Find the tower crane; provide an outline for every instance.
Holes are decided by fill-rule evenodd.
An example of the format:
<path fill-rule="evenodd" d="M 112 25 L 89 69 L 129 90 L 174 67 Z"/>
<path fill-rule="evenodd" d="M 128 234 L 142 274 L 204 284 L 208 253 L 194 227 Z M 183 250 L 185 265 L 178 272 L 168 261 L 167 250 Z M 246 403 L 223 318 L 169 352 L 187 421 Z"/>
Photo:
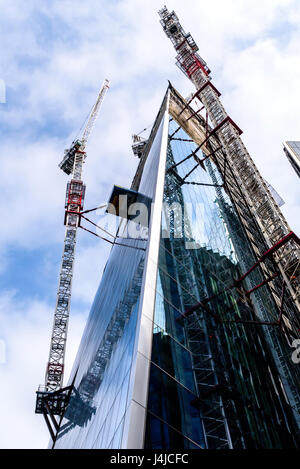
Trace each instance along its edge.
<path fill-rule="evenodd" d="M 109 86 L 109 80 L 105 79 L 94 105 L 88 117 L 81 139 L 74 140 L 70 148 L 65 151 L 65 155 L 59 166 L 67 175 L 72 174 L 71 180 L 67 183 L 65 206 L 65 216 L 64 223 L 66 227 L 63 251 L 61 264 L 51 340 L 49 358 L 46 369 L 45 386 L 40 386 L 37 392 L 36 413 L 43 413 L 51 435 L 52 429 L 48 418 L 49 414 L 53 424 L 57 430 L 57 423 L 53 415 L 62 415 L 67 403 L 69 395 L 69 387 L 63 388 L 64 365 L 71 296 L 73 270 L 74 264 L 77 229 L 80 224 L 81 213 L 83 206 L 86 187 L 82 180 L 83 163 L 86 157 L 86 148 L 88 140 L 96 120 L 102 103 Z"/>

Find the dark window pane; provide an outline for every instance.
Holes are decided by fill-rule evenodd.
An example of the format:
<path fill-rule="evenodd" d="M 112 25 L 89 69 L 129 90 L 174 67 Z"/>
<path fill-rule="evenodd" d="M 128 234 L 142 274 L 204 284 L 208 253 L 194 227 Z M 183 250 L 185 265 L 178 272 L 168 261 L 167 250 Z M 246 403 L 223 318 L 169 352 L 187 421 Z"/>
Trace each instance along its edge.
<path fill-rule="evenodd" d="M 196 396 L 186 389 L 152 363 L 150 374 L 150 380 L 148 404 L 148 410 L 165 421 L 180 432 L 200 445 L 203 445 L 203 437 L 199 412 L 195 405 Z"/>
<path fill-rule="evenodd" d="M 164 422 L 152 415 L 148 413 L 147 416 L 147 420 L 145 440 L 145 449 L 174 449 L 178 450 L 185 449 L 200 449 L 200 447 L 192 442 L 186 438 L 181 434 L 173 429 L 168 425 Z"/>

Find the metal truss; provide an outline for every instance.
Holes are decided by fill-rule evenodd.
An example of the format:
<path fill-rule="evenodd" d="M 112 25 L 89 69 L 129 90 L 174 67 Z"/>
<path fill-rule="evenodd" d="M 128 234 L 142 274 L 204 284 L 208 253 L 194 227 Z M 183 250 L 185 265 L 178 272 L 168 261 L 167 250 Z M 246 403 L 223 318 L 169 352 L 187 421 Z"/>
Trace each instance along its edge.
<path fill-rule="evenodd" d="M 198 162 L 204 160 L 217 194 L 219 204 L 227 225 L 230 229 L 230 235 L 238 251 L 239 261 L 241 267 L 245 273 L 258 262 L 257 267 L 244 280 L 244 285 L 240 297 L 244 297 L 246 291 L 253 304 L 254 312 L 247 320 L 265 324 L 260 324 L 269 343 L 283 383 L 299 426 L 300 399 L 299 392 L 300 370 L 291 360 L 291 345 L 294 339 L 299 337 L 300 323 L 297 305 L 291 292 L 291 288 L 299 278 L 299 260 L 296 256 L 299 249 L 297 237 L 289 231 L 281 238 L 286 241 L 281 243 L 279 238 L 274 245 L 278 247 L 274 251 L 266 240 L 257 219 L 248 202 L 245 191 L 228 159 L 218 135 L 209 127 L 206 119 L 199 115 L 195 115 L 189 120 L 194 111 L 171 85 L 170 113 L 172 117 L 192 139 L 206 157 L 200 159 L 195 151 L 187 156 Z M 284 256 L 289 259 L 290 271 L 280 265 L 280 260 Z M 228 197 L 235 210 L 235 214 L 224 198 L 224 194 Z M 181 179 L 181 184 L 197 184 L 199 181 L 189 181 Z M 280 327 L 272 328 L 268 324 L 277 323 L 280 316 Z M 251 253 L 244 249 L 247 242 L 251 245 Z M 215 164 L 217 171 L 213 170 L 210 160 Z M 204 304 L 206 309 L 213 313 L 208 304 Z M 257 288 L 261 283 L 264 288 Z M 268 255 L 264 256 L 267 251 Z"/>
<path fill-rule="evenodd" d="M 65 207 L 65 218 L 64 223 L 66 228 L 62 258 L 60 271 L 52 332 L 50 346 L 49 358 L 46 370 L 45 381 L 45 390 L 49 393 L 58 391 L 63 386 L 64 364 L 67 335 L 70 307 L 72 283 L 77 230 L 80 225 L 85 193 L 85 186 L 82 180 L 82 174 L 83 164 L 86 157 L 85 149 L 92 129 L 95 123 L 102 102 L 109 87 L 109 81 L 105 79 L 99 93 L 96 101 L 89 115 L 81 140 L 75 140 L 69 149 L 65 150 L 65 154 L 63 159 L 59 166 L 67 175 L 72 174 L 72 179 L 67 185 Z"/>
<path fill-rule="evenodd" d="M 214 128 L 208 130 L 208 122 L 206 118 L 206 140 L 200 143 L 214 151 L 214 160 L 225 169 L 229 166 L 231 175 L 224 181 L 230 187 L 240 214 L 244 219 L 244 224 L 258 257 L 267 249 L 276 243 L 291 231 L 283 215 L 269 190 L 265 181 L 259 173 L 240 137 L 242 131 L 227 114 L 220 100 L 220 93 L 211 82 L 210 72 L 204 60 L 197 54 L 198 48 L 191 36 L 184 31 L 175 13 L 169 12 L 165 6 L 159 13 L 164 31 L 171 40 L 177 53 L 177 65 L 194 84 L 197 90 L 195 94 L 186 105 L 186 109 L 191 102 L 196 97 L 201 101 Z M 289 290 L 291 299 L 300 311 L 299 297 L 300 293 L 300 257 L 299 248 L 296 243 L 292 242 L 276 252 L 275 260 Z M 299 327 L 294 327 L 291 323 L 294 319 L 295 313 L 284 315 L 284 321 L 295 337 L 299 334 Z M 237 186 L 243 194 L 244 204 L 248 206 L 245 212 L 239 205 L 240 195 L 233 186 Z M 276 303 L 280 305 L 280 293 L 273 292 Z M 183 108 L 175 118 L 178 122 L 185 109 Z M 196 116 L 195 111 L 189 113 L 188 120 Z M 256 232 L 259 226 L 260 237 Z M 217 141 L 217 148 L 214 144 L 213 140 Z"/>
<path fill-rule="evenodd" d="M 35 413 L 39 414 L 43 414 L 46 423 L 51 437 L 52 441 L 55 442 L 56 436 L 59 429 L 59 422 L 55 416 L 62 417 L 64 414 L 69 403 L 72 390 L 72 386 L 67 386 L 69 387 L 62 388 L 56 391 L 52 392 L 47 391 L 45 388 L 40 387 L 37 393 L 36 406 Z"/>
<path fill-rule="evenodd" d="M 80 213 L 83 207 L 85 187 L 81 179 L 82 169 L 85 153 L 77 148 L 74 155 L 74 163 L 72 179 L 67 185 L 66 200 L 65 206 L 66 210 L 65 215 L 65 222 L 66 228 L 64 244 L 58 287 L 53 327 L 51 338 L 49 358 L 46 372 L 45 385 L 47 391 L 56 391 L 62 387 L 64 371 L 64 361 L 66 345 L 71 295 L 72 281 L 75 252 L 77 230 L 80 220 Z"/>
<path fill-rule="evenodd" d="M 178 93 L 175 99 L 176 103 L 171 106 L 172 117 L 198 145 L 192 157 L 201 149 L 215 164 L 222 178 L 219 184 L 224 184 L 225 189 L 235 207 L 254 255 L 254 262 L 260 260 L 264 253 L 291 232 L 290 228 L 272 195 L 265 181 L 259 173 L 240 137 L 242 131 L 227 114 L 220 100 L 220 93 L 211 82 L 210 71 L 203 60 L 197 53 L 198 47 L 191 44 L 190 35 L 185 33 L 175 13 L 169 12 L 165 6 L 159 13 L 164 31 L 171 40 L 177 53 L 177 65 L 193 83 L 198 91 L 186 102 L 179 103 Z M 299 337 L 300 327 L 299 313 L 300 309 L 299 297 L 300 293 L 300 250 L 295 238 L 284 244 L 269 258 L 259 265 L 259 271 L 246 280 L 250 290 L 263 281 L 270 295 L 259 293 L 256 289 L 251 292 L 257 316 L 263 322 L 269 323 L 273 321 L 270 303 L 271 297 L 280 312 L 280 328 L 262 327 L 270 346 L 296 419 L 300 429 L 300 417 L 299 372 L 297 366 L 290 360 L 292 341 Z M 206 112 L 205 119 L 188 106 L 196 97 L 200 100 Z M 283 281 L 285 285 L 283 295 Z"/>

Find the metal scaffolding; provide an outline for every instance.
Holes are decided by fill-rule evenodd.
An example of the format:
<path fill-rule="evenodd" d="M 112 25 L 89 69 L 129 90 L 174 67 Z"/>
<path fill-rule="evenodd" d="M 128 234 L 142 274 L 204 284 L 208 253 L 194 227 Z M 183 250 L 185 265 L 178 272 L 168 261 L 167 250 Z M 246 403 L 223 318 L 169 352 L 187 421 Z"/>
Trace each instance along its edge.
<path fill-rule="evenodd" d="M 253 302 L 255 315 L 249 322 L 259 322 L 269 343 L 295 417 L 300 429 L 300 419 L 299 370 L 290 358 L 290 351 L 294 340 L 299 338 L 300 326 L 299 314 L 300 310 L 300 258 L 299 239 L 291 230 L 271 192 L 269 186 L 260 174 L 241 139 L 242 131 L 226 112 L 220 100 L 221 94 L 211 82 L 210 71 L 206 63 L 197 53 L 198 48 L 190 34 L 185 33 L 175 13 L 169 12 L 165 6 L 159 13 L 161 24 L 167 36 L 171 39 L 176 51 L 176 63 L 196 87 L 196 91 L 186 103 L 173 89 L 173 102 L 169 105 L 172 117 L 187 133 L 198 146 L 194 152 L 183 159 L 194 158 L 197 164 L 203 164 L 196 154 L 200 150 L 214 162 L 222 179 L 219 183 L 229 196 L 235 208 L 253 252 L 253 269 L 257 269 L 250 277 L 246 275 L 242 280 L 243 290 Z M 266 306 L 270 301 L 271 297 L 278 310 L 276 319 Z M 195 97 L 202 103 L 202 107 L 196 111 L 190 107 Z M 263 286 L 268 289 L 269 296 L 265 294 L 263 301 L 258 289 Z M 176 138 L 176 130 L 170 138 Z M 205 115 L 200 115 L 203 110 Z"/>
<path fill-rule="evenodd" d="M 244 355 L 249 343 L 255 347 L 257 360 L 265 368 L 270 367 L 273 382 L 269 384 L 275 387 L 279 393 L 277 401 L 272 403 L 280 410 L 281 400 L 285 399 L 280 383 L 290 390 L 289 396 L 296 414 L 298 393 L 296 384 L 299 377 L 287 361 L 284 336 L 281 330 L 284 299 L 284 287 L 281 291 L 281 305 L 278 312 L 272 298 L 268 298 L 266 289 L 271 282 L 281 275 L 277 271 L 272 278 L 265 279 L 261 270 L 261 265 L 283 246 L 296 236 L 291 233 L 256 260 L 253 252 L 247 247 L 249 242 L 240 220 L 224 196 L 231 198 L 230 193 L 224 191 L 224 183 L 220 172 L 215 170 L 209 158 L 198 158 L 193 152 L 175 164 L 171 146 L 174 141 L 185 142 L 194 141 L 184 138 L 176 137 L 178 128 L 174 133 L 170 132 L 169 140 L 165 186 L 165 200 L 168 206 L 178 203 L 183 206 L 183 185 L 191 183 L 214 187 L 218 196 L 217 201 L 235 248 L 238 252 L 239 268 L 226 257 L 207 247 L 193 250 L 186 249 L 186 242 L 194 238 L 187 217 L 182 231 L 185 235 L 187 240 L 177 239 L 165 240 L 161 247 L 161 258 L 169 256 L 169 260 L 164 262 L 160 269 L 162 273 L 176 283 L 179 293 L 181 303 L 177 305 L 179 314 L 176 320 L 184 327 L 187 347 L 191 352 L 192 363 L 198 398 L 193 403 L 200 411 L 206 445 L 209 449 L 241 448 L 254 447 L 259 443 L 254 439 L 246 418 L 241 417 L 245 406 L 250 409 L 255 419 L 266 425 L 266 417 L 262 417 L 260 407 L 256 405 L 254 396 L 250 399 L 233 384 L 232 370 L 237 368 L 238 357 L 245 357 L 251 370 L 251 351 L 249 359 Z M 204 184 L 196 180 L 187 182 L 186 177 L 178 174 L 178 167 L 192 155 L 197 167 L 205 160 L 204 168 L 209 174 L 213 184 Z M 178 116 L 185 108 L 185 121 L 191 121 L 193 111 L 186 104 L 177 92 L 171 86 L 170 109 L 172 120 L 178 120 Z M 205 122 L 198 120 L 198 145 L 205 141 Z M 261 339 L 264 334 L 272 349 L 279 344 L 279 350 L 272 357 Z M 211 291 L 208 280 L 211 276 L 216 279 L 218 286 L 217 291 Z M 171 232 L 179 228 L 175 212 L 171 227 Z M 172 279 L 168 268 L 172 258 L 175 272 Z M 278 356 L 283 360 L 281 366 L 277 367 L 275 363 Z M 237 362 L 232 364 L 233 357 L 237 357 Z M 240 314 L 235 311 L 238 306 Z M 266 316 L 260 317 L 263 312 Z"/>
<path fill-rule="evenodd" d="M 200 404 L 203 429 L 207 448 L 216 448 L 231 449 L 232 445 L 226 417 L 224 411 L 223 399 L 221 395 L 210 391 L 215 387 L 220 385 L 219 376 L 216 370 L 217 365 L 210 344 L 207 319 L 204 311 L 191 315 L 185 322 L 184 327 L 186 334 L 186 346 L 190 350 L 194 377 L 197 388 L 197 395 L 202 396 L 205 392 L 209 394 Z M 193 291 L 199 301 L 207 294 L 200 279 L 200 272 L 195 277 L 195 267 L 199 264 L 193 256 L 194 252 L 186 249 L 185 239 L 176 239 L 176 227 L 179 228 L 176 213 L 170 227 L 171 237 L 170 241 L 161 242 L 162 252 L 161 257 L 171 256 L 174 262 L 175 277 L 170 279 L 176 282 L 181 302 L 178 306 L 182 312 L 194 305 Z M 164 200 L 167 207 L 172 207 L 174 203 L 178 203 L 182 206 L 184 205 L 183 196 L 181 190 L 181 184 L 175 176 L 175 172 L 167 171 L 166 175 Z M 185 216 L 183 230 L 187 240 L 192 238 L 192 233 L 188 218 Z M 170 170 L 175 164 L 170 143 L 169 142 L 167 156 L 167 165 Z M 160 266 L 163 274 L 169 276 L 168 269 Z M 198 401 L 194 405 L 198 407 Z"/>
<path fill-rule="evenodd" d="M 227 114 L 220 100 L 220 93 L 211 82 L 210 71 L 205 62 L 197 53 L 198 48 L 190 35 L 185 33 L 175 13 L 169 12 L 165 6 L 159 13 L 164 31 L 171 40 L 177 53 L 177 63 L 181 70 L 191 79 L 197 90 L 190 100 L 174 117 L 194 139 L 194 131 L 187 121 L 192 117 L 195 121 L 196 116 L 194 111 L 188 113 L 188 117 L 184 117 L 185 111 L 196 96 L 202 103 L 207 115 L 205 122 L 201 121 L 205 128 L 205 139 L 201 138 L 199 149 L 212 154 L 211 158 L 217 165 L 224 178 L 225 185 L 231 196 L 240 216 L 257 258 L 291 232 L 290 228 L 272 195 L 265 181 L 258 171 L 240 137 L 242 131 Z M 278 269 L 289 293 L 289 308 L 284 308 L 283 317 L 284 326 L 289 341 L 299 336 L 300 324 L 298 314 L 300 310 L 299 300 L 300 288 L 300 255 L 297 241 L 294 237 L 290 242 L 282 245 L 274 254 L 271 262 L 267 262 L 262 267 L 267 278 L 275 273 L 271 270 Z M 277 306 L 281 305 L 281 289 L 277 287 L 271 282 L 270 287 Z M 209 116 L 211 125 L 207 124 Z"/>
<path fill-rule="evenodd" d="M 194 158 L 196 163 L 201 164 L 205 161 L 223 208 L 224 216 L 229 217 L 227 226 L 233 226 L 239 222 L 251 247 L 251 263 L 242 261 L 246 254 L 243 237 L 235 242 L 240 243 L 239 255 L 243 271 L 240 276 L 253 266 L 253 272 L 245 277 L 239 285 L 225 285 L 236 288 L 240 287 L 239 296 L 245 299 L 245 292 L 252 304 L 253 314 L 245 320 L 260 322 L 266 338 L 269 343 L 283 383 L 296 419 L 300 428 L 299 414 L 300 410 L 299 384 L 300 380 L 299 367 L 291 362 L 291 343 L 299 334 L 300 326 L 297 306 L 286 283 L 286 277 L 278 265 L 280 258 L 277 254 L 292 256 L 299 255 L 299 239 L 290 231 L 270 247 L 257 221 L 257 215 L 253 213 L 247 202 L 244 189 L 239 183 L 222 147 L 222 143 L 215 132 L 208 137 L 211 128 L 207 125 L 207 120 L 195 112 L 171 85 L 170 113 L 175 122 L 186 132 L 197 145 L 197 149 L 182 160 L 179 164 L 188 158 Z M 222 200 L 222 186 L 236 210 L 236 215 L 233 215 L 232 210 L 224 205 L 226 201 Z M 294 265 L 292 276 L 299 281 L 298 260 Z M 219 171 L 213 174 L 210 170 L 210 159 Z M 205 156 L 201 160 L 196 154 L 200 148 Z M 279 327 L 270 327 L 266 324 L 275 324 Z M 177 135 L 170 135 L 170 141 L 174 139 Z M 209 302 L 203 305 L 209 309 Z M 236 235 L 237 231 L 233 230 L 232 236 Z M 187 183 L 183 177 L 181 183 Z M 197 180 L 192 182 L 197 185 Z"/>
<path fill-rule="evenodd" d="M 206 135 L 205 142 L 201 142 L 202 150 L 209 149 L 214 152 L 214 158 L 225 170 L 230 168 L 230 173 L 225 181 L 232 191 L 234 185 L 240 187 L 243 194 L 243 205 L 247 205 L 247 210 L 241 207 L 239 199 L 241 195 L 236 192 L 234 198 L 240 214 L 244 219 L 244 224 L 258 257 L 268 248 L 270 248 L 291 231 L 291 230 L 267 186 L 265 181 L 258 171 L 240 137 L 242 131 L 227 114 L 220 100 L 220 93 L 211 82 L 210 71 L 205 62 L 197 53 L 198 47 L 190 35 L 185 33 L 175 13 L 169 12 L 165 6 L 159 13 L 164 31 L 171 40 L 177 53 L 176 60 L 179 67 L 194 84 L 197 90 L 187 105 L 196 97 L 201 101 L 211 122 L 212 128 L 208 124 L 208 119 L 206 119 Z M 300 293 L 300 258 L 299 247 L 295 241 L 290 242 L 278 250 L 274 256 L 274 260 L 284 278 L 292 300 L 300 311 L 299 297 Z M 295 321 L 295 312 L 291 314 L 284 314 L 285 326 L 295 338 L 299 333 L 299 320 Z M 280 304 L 280 294 L 273 289 L 272 293 L 278 305 Z M 257 242 L 257 224 L 264 238 Z M 183 111 L 177 118 L 183 117 Z M 245 219 L 250 217 L 251 221 Z"/>

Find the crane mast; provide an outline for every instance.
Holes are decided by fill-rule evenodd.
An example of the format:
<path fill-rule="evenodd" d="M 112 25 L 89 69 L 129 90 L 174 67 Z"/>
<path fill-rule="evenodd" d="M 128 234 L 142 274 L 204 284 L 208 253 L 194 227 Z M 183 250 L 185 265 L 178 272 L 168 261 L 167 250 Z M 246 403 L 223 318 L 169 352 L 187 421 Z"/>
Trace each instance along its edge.
<path fill-rule="evenodd" d="M 58 288 L 52 333 L 51 338 L 49 358 L 46 370 L 45 383 L 45 392 L 52 392 L 57 391 L 62 388 L 64 372 L 64 364 L 68 326 L 71 296 L 72 282 L 75 253 L 77 230 L 80 223 L 80 214 L 83 208 L 85 192 L 85 186 L 82 180 L 82 176 L 83 164 L 86 157 L 85 149 L 92 129 L 94 125 L 100 109 L 101 104 L 109 87 L 109 82 L 106 78 L 90 114 L 81 139 L 74 141 L 69 149 L 65 151 L 65 155 L 63 160 L 58 166 L 67 174 L 72 174 L 72 178 L 67 184 L 65 206 L 65 222 L 66 227 L 63 251 L 59 277 Z"/>

